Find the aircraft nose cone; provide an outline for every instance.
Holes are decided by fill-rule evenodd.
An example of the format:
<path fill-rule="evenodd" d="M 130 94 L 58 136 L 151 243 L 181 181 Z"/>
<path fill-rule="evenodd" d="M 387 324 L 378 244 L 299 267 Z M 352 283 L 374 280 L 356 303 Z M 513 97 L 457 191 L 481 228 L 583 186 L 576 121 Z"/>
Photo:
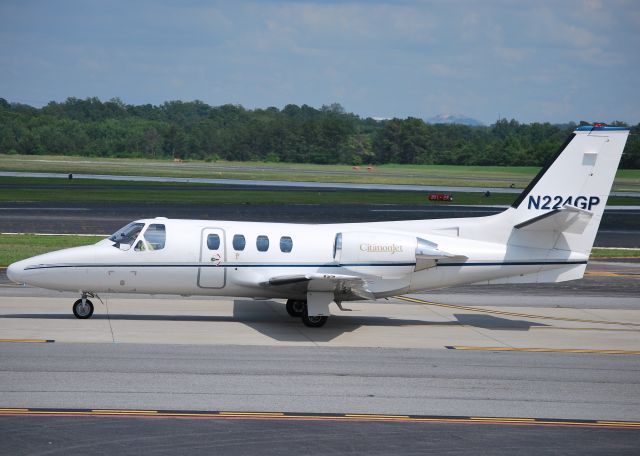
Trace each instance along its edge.
<path fill-rule="evenodd" d="M 6 273 L 8 278 L 12 281 L 18 283 L 23 283 L 24 270 L 24 266 L 23 262 L 16 262 L 8 266 Z"/>

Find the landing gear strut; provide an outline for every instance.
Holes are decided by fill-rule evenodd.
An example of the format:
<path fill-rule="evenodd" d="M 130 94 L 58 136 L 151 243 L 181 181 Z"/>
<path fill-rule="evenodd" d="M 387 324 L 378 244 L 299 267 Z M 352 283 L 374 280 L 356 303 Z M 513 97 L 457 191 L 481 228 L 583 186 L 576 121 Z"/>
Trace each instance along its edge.
<path fill-rule="evenodd" d="M 77 319 L 88 319 L 93 315 L 94 309 L 93 303 L 87 298 L 88 293 L 82 293 L 82 297 L 76 301 L 73 305 L 73 313 Z"/>
<path fill-rule="evenodd" d="M 288 299 L 286 305 L 286 309 L 289 315 L 293 317 L 302 317 L 303 312 L 306 308 L 306 301 L 302 300 L 296 300 Z"/>

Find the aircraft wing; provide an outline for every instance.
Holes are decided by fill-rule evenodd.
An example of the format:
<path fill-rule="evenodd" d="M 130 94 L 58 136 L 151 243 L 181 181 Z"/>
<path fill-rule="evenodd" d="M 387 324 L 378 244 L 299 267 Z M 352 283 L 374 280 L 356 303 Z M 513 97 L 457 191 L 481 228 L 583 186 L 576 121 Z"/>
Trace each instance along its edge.
<path fill-rule="evenodd" d="M 337 296 L 353 295 L 365 299 L 374 299 L 373 293 L 367 288 L 367 283 L 363 278 L 356 276 L 336 274 L 311 273 L 307 274 L 288 275 L 272 277 L 260 284 L 265 287 L 289 287 L 299 292 L 315 291 L 318 292 L 332 292 Z"/>
<path fill-rule="evenodd" d="M 516 229 L 528 231 L 551 231 L 581 234 L 584 230 L 593 216 L 592 212 L 572 206 L 566 205 L 559 209 L 553 210 L 544 214 L 515 225 Z"/>

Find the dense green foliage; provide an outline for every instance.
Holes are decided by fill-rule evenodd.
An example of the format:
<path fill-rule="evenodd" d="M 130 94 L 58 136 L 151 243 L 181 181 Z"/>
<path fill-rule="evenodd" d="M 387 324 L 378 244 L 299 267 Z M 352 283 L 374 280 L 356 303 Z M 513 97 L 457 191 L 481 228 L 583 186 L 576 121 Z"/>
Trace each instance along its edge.
<path fill-rule="evenodd" d="M 40 109 L 21 104 L 10 104 L 0 97 L 0 153 L 43 154 L 161 158 L 166 157 L 214 160 L 254 160 L 328 164 L 339 163 L 356 165 L 374 163 L 488 165 L 513 166 L 541 166 L 557 149 L 577 124 L 555 125 L 547 123 L 522 124 L 514 120 L 500 120 L 488 127 L 473 127 L 461 125 L 430 125 L 417 118 L 383 120 L 365 119 L 346 112 L 338 103 L 317 109 L 308 106 L 287 105 L 282 110 L 275 108 L 248 110 L 236 105 L 211 106 L 199 101 L 188 102 L 170 101 L 159 106 L 145 105 L 127 105 L 116 99 L 104 102 L 96 98 L 81 99 L 71 98 L 62 103 L 52 102 Z M 622 168 L 640 168 L 640 140 L 631 135 L 623 157 Z M 640 132 L 640 124 L 632 127 L 632 133 Z"/>

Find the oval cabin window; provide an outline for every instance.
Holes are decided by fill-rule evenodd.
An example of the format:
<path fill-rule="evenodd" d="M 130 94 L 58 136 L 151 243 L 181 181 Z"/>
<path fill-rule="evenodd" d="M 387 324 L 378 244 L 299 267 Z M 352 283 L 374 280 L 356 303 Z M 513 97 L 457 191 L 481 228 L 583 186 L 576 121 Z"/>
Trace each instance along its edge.
<path fill-rule="evenodd" d="M 246 243 L 245 237 L 242 235 L 238 234 L 234 235 L 232 243 L 233 247 L 236 251 L 241 251 L 245 249 Z"/>
<path fill-rule="evenodd" d="M 209 250 L 218 250 L 220 246 L 220 238 L 218 234 L 209 234 L 207 237 L 207 246 Z"/>
<path fill-rule="evenodd" d="M 288 253 L 292 251 L 293 243 L 292 238 L 288 236 L 284 236 L 280 238 L 280 248 L 281 252 Z"/>
<path fill-rule="evenodd" d="M 256 243 L 257 250 L 261 252 L 265 252 L 268 250 L 269 246 L 269 239 L 267 236 L 263 235 L 259 235 L 257 238 Z"/>

